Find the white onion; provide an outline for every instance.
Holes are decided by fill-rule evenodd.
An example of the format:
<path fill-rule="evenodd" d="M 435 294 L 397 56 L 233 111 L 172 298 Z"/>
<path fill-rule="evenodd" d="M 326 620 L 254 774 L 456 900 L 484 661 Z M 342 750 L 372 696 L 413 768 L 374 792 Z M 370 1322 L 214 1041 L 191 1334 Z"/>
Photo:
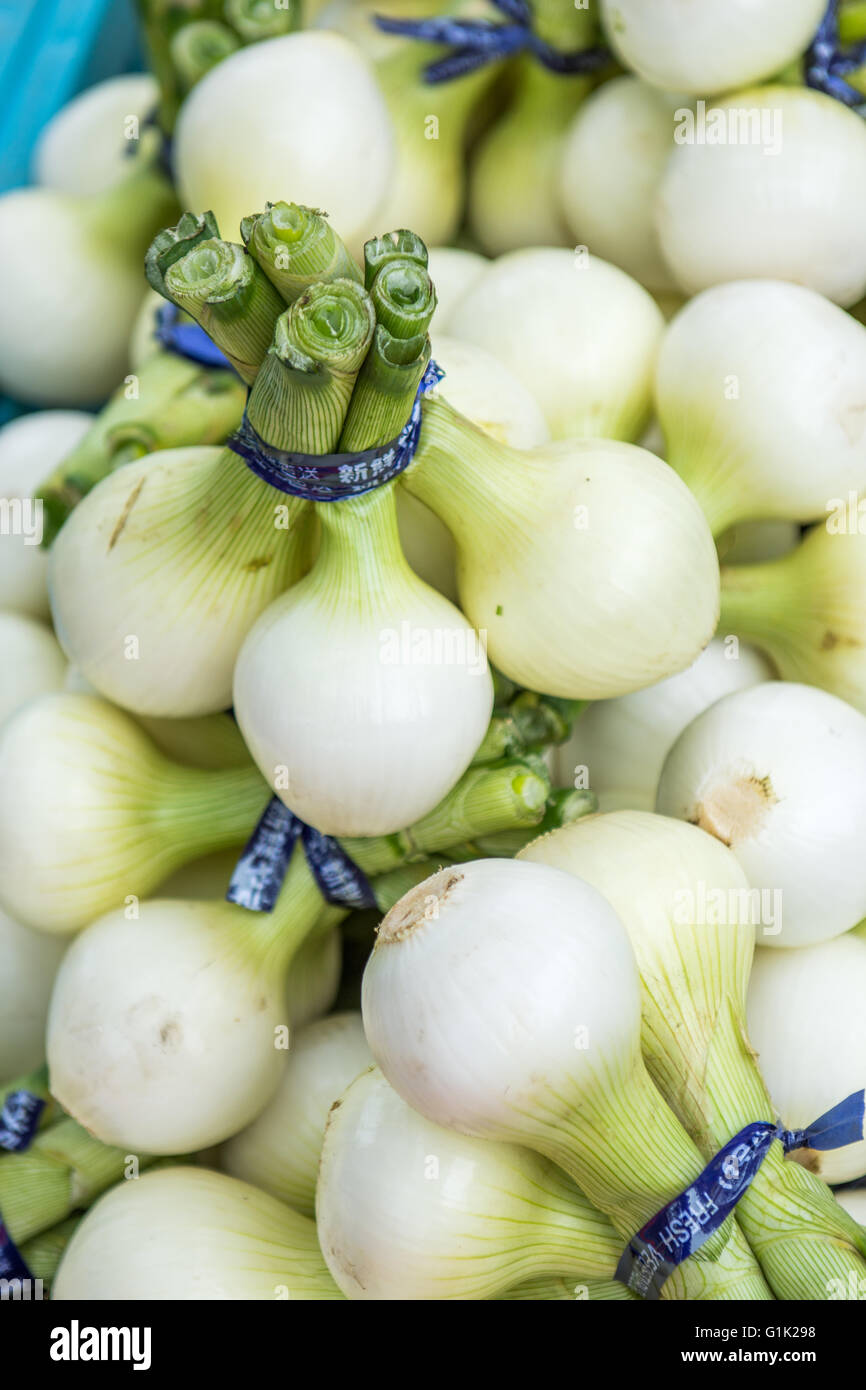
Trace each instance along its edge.
<path fill-rule="evenodd" d="M 437 302 L 432 324 L 437 334 L 447 333 L 449 329 L 449 319 L 460 301 L 491 263 L 487 258 L 476 252 L 445 246 L 431 246 L 428 250 L 428 270 L 436 289 Z"/>
<path fill-rule="evenodd" d="M 341 1298 L 327 1271 L 320 1252 L 313 1223 L 266 1194 L 232 1178 L 200 1168 L 172 1167 L 147 1173 L 116 1185 L 93 1206 L 73 1235 L 50 1291 L 53 1301 L 229 1300 L 320 1300 Z"/>
<path fill-rule="evenodd" d="M 105 191 L 129 173 L 129 154 L 137 145 L 142 123 L 156 106 L 158 95 L 157 83 L 150 73 L 126 73 L 97 83 L 74 98 L 53 117 L 42 130 L 34 154 L 34 178 L 37 183 L 68 193 L 89 194 Z"/>
<path fill-rule="evenodd" d="M 4 304 L 3 330 L 0 334 L 0 387 L 24 402 L 40 405 L 84 406 L 99 403 L 115 388 L 126 370 L 129 337 L 142 294 L 142 257 L 153 233 L 170 217 L 175 204 L 167 182 L 144 169 L 104 193 L 80 197 L 44 188 L 17 190 L 0 196 L 0 298 Z"/>
<path fill-rule="evenodd" d="M 697 824 L 733 849 L 753 888 L 774 895 L 773 924 L 760 930 L 758 944 L 780 948 L 811 945 L 844 933 L 866 915 L 866 860 L 860 850 L 866 831 L 866 717 L 832 695 L 804 685 L 773 681 L 724 696 L 686 727 L 667 757 L 658 787 L 657 810 Z"/>
<path fill-rule="evenodd" d="M 45 1027 L 54 978 L 66 947 L 66 941 L 21 925 L 0 909 L 0 1077 L 9 1078 L 24 1074 L 42 1065 L 45 1059 Z"/>
<path fill-rule="evenodd" d="M 301 1030 L 295 1036 L 278 1089 L 266 1107 L 253 1123 L 225 1143 L 219 1152 L 222 1170 L 257 1186 L 309 1216 L 315 1213 L 316 1187 L 322 1144 L 330 1109 L 357 1075 L 369 1067 L 372 1061 L 359 1013 L 340 1013 L 322 1019 Z"/>
<path fill-rule="evenodd" d="M 582 785 L 585 775 L 602 811 L 624 809 L 653 810 L 663 762 L 677 737 L 694 718 L 722 695 L 772 678 L 772 667 L 757 651 L 744 644 L 731 645 L 718 638 L 710 643 L 690 667 L 666 680 L 614 700 L 595 702 L 577 719 L 570 740 L 556 751 L 556 766 L 560 785 Z"/>
<path fill-rule="evenodd" d="M 435 1123 L 475 1136 L 528 1145 L 558 1163 L 627 1238 L 700 1171 L 703 1162 L 649 1080 L 640 1057 L 640 1004 L 638 975 L 627 933 L 612 908 L 594 888 L 561 870 L 514 860 L 480 860 L 441 870 L 405 896 L 383 921 L 363 981 L 363 1017 L 369 1044 L 380 1068 L 405 1101 Z M 733 1227 L 697 1260 L 687 1260 L 668 1280 L 662 1295 L 700 1298 L 737 1284 L 739 1296 L 766 1297 L 765 1286 Z M 651 1125 L 656 1145 L 646 1145 L 644 1126 Z"/>
<path fill-rule="evenodd" d="M 654 198 L 667 160 L 673 148 L 674 100 L 628 74 L 604 83 L 580 107 L 565 138 L 559 175 L 560 194 L 564 213 L 574 239 L 651 289 L 669 291 L 676 283 L 661 253 L 653 218 Z"/>
<path fill-rule="evenodd" d="M 808 286 L 843 305 L 853 304 L 866 293 L 866 253 L 860 231 L 866 217 L 866 130 L 860 117 L 831 97 L 806 88 L 774 86 L 741 91 L 714 104 L 706 111 L 706 122 L 754 124 L 756 133 L 729 135 L 725 143 L 677 143 L 662 177 L 656 204 L 656 223 L 663 253 L 681 288 L 691 294 L 715 284 L 739 279 L 772 277 Z"/>
<path fill-rule="evenodd" d="M 138 713 L 175 718 L 225 710 L 231 703 L 232 675 L 239 648 L 258 615 L 307 567 L 304 521 L 296 512 L 291 529 L 278 528 L 280 494 L 267 486 L 230 453 L 214 447 L 189 447 L 155 452 L 108 475 L 89 492 L 64 525 L 51 551 L 49 578 L 55 627 L 62 646 L 82 674 L 105 696 Z"/>
<path fill-rule="evenodd" d="M 47 1026 L 47 1052 L 52 1093 L 75 1119 L 103 1142 L 153 1154 L 182 1154 L 219 1143 L 251 1122 L 269 1101 L 280 1081 L 287 1055 L 280 1031 L 289 1029 L 283 980 L 294 943 L 291 920 L 284 906 L 274 915 L 248 913 L 228 903 L 153 899 L 141 903 L 134 917 L 125 909 L 98 919 L 74 940 L 57 974 Z"/>
<path fill-rule="evenodd" d="M 198 83 L 182 106 L 175 131 L 174 158 L 182 204 L 196 212 L 213 209 L 223 237 L 236 239 L 241 219 L 271 200 L 287 196 L 304 205 L 326 209 L 333 227 L 350 246 L 360 240 L 385 193 L 394 167 L 394 142 L 390 118 L 369 60 L 347 39 L 337 34 L 309 30 L 249 45 L 224 60 Z"/>
<path fill-rule="evenodd" d="M 652 375 L 663 326 L 662 316 L 650 295 L 624 273 L 596 257 L 555 248 L 536 248 L 513 252 L 499 258 L 477 279 L 449 317 L 448 333 L 486 349 L 505 364 L 537 399 L 554 438 L 585 435 L 632 439 L 641 432 L 649 413 Z"/>
<path fill-rule="evenodd" d="M 40 695 L 63 689 L 67 668 L 66 660 L 50 629 L 39 622 L 21 614 L 0 610 L 0 724 L 30 700 Z"/>
<path fill-rule="evenodd" d="M 509 678 L 529 688 L 572 698 L 606 698 L 644 687 L 688 666 L 711 638 L 717 622 L 718 561 L 709 530 L 693 497 L 664 462 L 633 446 L 609 440 L 574 440 L 520 452 L 494 443 L 435 399 L 427 403 L 419 453 L 401 483 L 446 522 L 457 543 L 461 608 L 478 629 L 486 631 L 489 659 Z"/>
<path fill-rule="evenodd" d="M 328 835 L 392 834 L 430 811 L 465 771 L 486 730 L 493 702 L 493 689 L 483 644 L 458 609 L 412 574 L 400 550 L 392 494 L 381 490 L 319 510 L 323 542 L 313 571 L 267 609 L 248 635 L 236 662 L 233 703 L 241 730 L 258 766 L 276 793 L 303 820 Z M 400 777 L 383 777 L 382 768 L 400 767 Z"/>
<path fill-rule="evenodd" d="M 811 290 L 777 281 L 743 281 L 712 288 L 691 301 L 668 326 L 659 355 L 656 388 L 657 412 L 667 443 L 667 457 L 698 497 L 716 535 L 740 520 L 782 519 L 803 522 L 825 517 L 829 499 L 866 486 L 866 415 L 862 403 L 862 385 L 866 370 L 866 327 Z"/>
<path fill-rule="evenodd" d="M 0 607 L 21 612 L 34 617 L 46 617 L 49 611 L 47 587 L 47 554 L 40 546 L 41 519 L 37 507 L 31 500 L 40 483 L 83 437 L 92 423 L 93 416 L 78 411 L 44 411 L 22 416 L 0 428 L 0 543 Z"/>
<path fill-rule="evenodd" d="M 685 90 L 704 95 L 772 76 L 803 52 L 816 32 L 826 6 L 825 0 L 724 0 L 721 4 L 687 0 L 601 0 L 601 18 L 609 42 L 624 64 L 655 85 L 670 90 Z"/>
<path fill-rule="evenodd" d="M 327 1122 L 316 1200 L 317 1225 L 323 1254 L 338 1285 L 351 1300 L 478 1300 L 490 1298 L 536 1274 L 564 1273 L 575 1281 L 612 1275 L 623 1244 L 611 1225 L 553 1165 L 525 1148 L 461 1135 L 430 1122 L 408 1106 L 375 1067 L 354 1079 L 332 1110 Z"/>
<path fill-rule="evenodd" d="M 140 728 L 119 710 L 88 694 L 47 694 L 23 707 L 0 727 L 0 905 L 16 919 L 46 931 L 71 932 L 100 915 L 148 893 L 180 865 L 214 849 L 243 844 L 259 817 L 267 797 L 266 788 L 253 767 L 210 771 L 181 766 L 162 757 Z"/>
<path fill-rule="evenodd" d="M 847 1211 L 862 1225 L 866 1226 L 866 1187 L 848 1187 L 837 1190 L 835 1194 L 841 1206 Z"/>
<path fill-rule="evenodd" d="M 807 1126 L 866 1084 L 866 1020 L 862 1004 L 866 987 L 866 939 L 860 929 L 813 946 L 793 950 L 757 952 L 750 980 L 748 1000 L 749 1035 L 771 1096 L 786 1127 L 794 1130 Z M 866 1139 L 837 1149 L 804 1151 L 810 1169 L 829 1183 L 841 1183 L 866 1176 Z M 796 1150 L 792 1158 L 805 1155 Z"/>

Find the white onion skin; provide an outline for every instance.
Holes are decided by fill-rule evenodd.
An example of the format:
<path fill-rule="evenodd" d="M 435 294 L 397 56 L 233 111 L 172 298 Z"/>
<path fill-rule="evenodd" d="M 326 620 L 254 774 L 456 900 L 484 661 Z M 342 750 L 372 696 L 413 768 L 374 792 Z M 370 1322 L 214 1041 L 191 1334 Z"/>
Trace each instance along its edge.
<path fill-rule="evenodd" d="M 558 869 L 506 860 L 479 860 L 437 873 L 406 895 L 385 919 L 363 978 L 362 1009 L 370 1049 L 389 1082 L 408 1104 L 434 1122 L 479 1137 L 525 1144 L 572 1114 L 584 1090 L 630 1075 L 639 1055 L 639 991 L 637 971 L 627 934 L 609 904 L 592 888 Z M 593 1047 L 581 1051 L 572 1044 L 577 1023 L 585 1025 Z"/>
<path fill-rule="evenodd" d="M 375 1067 L 353 1079 L 330 1113 L 325 1134 L 316 1199 L 319 1240 L 333 1277 L 347 1297 L 356 1301 L 485 1300 L 527 1279 L 530 1274 L 573 1271 L 571 1298 L 575 1279 L 602 1272 L 606 1222 L 594 1211 L 589 1218 L 588 1203 L 556 1167 L 525 1148 L 471 1138 L 437 1126 L 407 1106 Z M 609 1227 L 612 1272 L 620 1239 Z M 591 1229 L 582 1241 L 581 1217 Z"/>
<path fill-rule="evenodd" d="M 649 415 L 652 376 L 663 326 L 662 315 L 649 293 L 621 271 L 592 255 L 582 260 L 565 248 L 531 248 L 502 255 L 478 278 L 447 320 L 449 334 L 480 346 L 502 361 L 536 398 L 555 440 L 579 435 L 629 439 L 637 438 Z"/>
<path fill-rule="evenodd" d="M 677 284 L 661 253 L 652 213 L 657 189 L 673 145 L 673 100 L 632 76 L 624 75 L 603 84 L 582 103 L 565 137 L 559 173 L 559 193 L 565 217 L 574 240 L 653 290 L 670 291 Z"/>
<path fill-rule="evenodd" d="M 252 1124 L 227 1141 L 220 1150 L 221 1170 L 261 1188 L 306 1215 L 315 1215 L 316 1185 L 326 1123 L 332 1106 L 356 1077 L 373 1063 L 359 1013 L 345 1012 L 320 1019 L 295 1034 L 279 1086 L 270 1102 Z"/>
<path fill-rule="evenodd" d="M 712 637 L 718 620 L 718 561 L 709 530 L 696 501 L 668 466 L 644 450 L 612 440 L 564 440 L 526 452 L 495 449 L 433 402 L 427 408 L 421 448 L 402 485 L 436 511 L 457 538 L 460 606 L 476 627 L 487 632 L 489 660 L 513 680 L 529 688 L 571 698 L 604 699 L 640 689 L 688 666 Z"/>
<path fill-rule="evenodd" d="M 590 788 L 597 796 L 601 812 L 625 809 L 653 811 L 659 779 L 666 756 L 679 734 L 696 716 L 724 694 L 773 678 L 772 666 L 759 652 L 741 642 L 736 658 L 728 658 L 725 642 L 714 639 L 687 669 L 659 683 L 613 700 L 595 702 L 579 716 L 570 739 L 555 752 L 558 785 L 572 785 L 580 769 L 587 768 Z"/>
<path fill-rule="evenodd" d="M 824 0 L 726 0 L 722 5 L 701 5 L 689 0 L 601 0 L 601 18 L 608 41 L 624 65 L 658 88 L 707 95 L 773 76 L 801 53 L 813 38 L 826 8 Z"/>
<path fill-rule="evenodd" d="M 104 696 L 136 713 L 174 719 L 223 711 L 231 705 L 232 674 L 242 642 L 260 614 L 306 567 L 306 553 L 298 531 L 279 530 L 274 523 L 281 495 L 254 480 L 239 461 L 215 447 L 189 447 L 155 452 L 108 475 L 85 497 L 65 523 L 51 550 L 49 579 L 55 628 L 62 646 L 78 669 Z M 126 659 L 127 638 L 138 640 L 138 658 Z M 227 488 L 222 471 L 237 464 L 237 479 Z"/>
<path fill-rule="evenodd" d="M 758 930 L 758 944 L 778 948 L 812 945 L 842 934 L 866 916 L 866 864 L 860 848 L 866 835 L 866 789 L 861 772 L 866 756 L 866 717 L 836 697 L 809 686 L 773 680 L 723 697 L 687 726 L 668 755 L 660 778 L 656 810 L 700 825 L 730 845 L 754 888 L 781 892 L 781 931 Z"/>
<path fill-rule="evenodd" d="M 841 1206 L 862 1225 L 866 1226 L 866 1188 L 845 1188 L 836 1191 L 835 1195 Z"/>
<path fill-rule="evenodd" d="M 242 48 L 212 69 L 196 86 L 181 107 L 175 131 L 174 156 L 182 205 L 196 212 L 213 209 L 223 238 L 237 239 L 241 219 L 270 201 L 288 196 L 305 206 L 326 208 L 331 224 L 350 246 L 361 238 L 386 191 L 394 165 L 394 136 L 388 112 L 369 60 L 347 39 L 338 34 L 308 31 L 271 39 Z"/>
<path fill-rule="evenodd" d="M 141 1302 L 153 1299 L 186 1301 L 319 1300 L 342 1297 L 329 1277 L 317 1243 L 313 1224 L 270 1196 L 232 1178 L 200 1168 L 172 1167 L 145 1173 L 112 1187 L 87 1213 L 68 1245 L 51 1289 L 52 1301 L 96 1300 Z"/>
<path fill-rule="evenodd" d="M 862 406 L 862 384 L 866 370 L 866 328 L 813 291 L 776 280 L 739 281 L 707 290 L 689 303 L 669 325 L 661 345 L 656 378 L 656 408 L 668 445 L 667 458 L 700 499 L 716 534 L 737 521 L 776 519 L 803 522 L 825 517 L 827 500 L 866 486 L 866 419 Z"/>
<path fill-rule="evenodd" d="M 866 1073 L 866 1026 L 862 1004 L 866 987 L 866 940 L 856 931 L 801 950 L 757 951 L 751 974 L 747 1006 L 749 1035 L 768 1089 L 786 1128 L 803 1129 L 863 1086 Z M 837 1149 L 808 1151 L 809 1168 L 830 1184 L 842 1183 L 866 1176 L 866 1140 Z"/>
<path fill-rule="evenodd" d="M 470 659 L 478 640 L 458 609 L 416 578 L 405 565 L 379 570 L 374 552 L 348 585 L 343 561 L 326 571 L 318 568 L 265 611 L 244 642 L 235 669 L 233 704 L 238 722 L 257 765 L 275 792 L 304 821 L 328 835 L 367 836 L 397 832 L 431 810 L 465 770 L 485 733 L 493 703 L 492 682 L 482 650 L 475 665 Z M 402 633 L 404 623 L 412 633 L 456 632 L 464 637 L 465 661 L 430 661 L 384 660 L 386 633 Z M 400 777 L 383 777 L 382 768 L 400 768 Z"/>
<path fill-rule="evenodd" d="M 277 1028 L 287 1026 L 282 971 L 243 936 L 243 911 L 228 904 L 158 899 L 141 903 L 139 919 L 128 919 L 124 911 L 108 914 L 83 931 L 71 945 L 56 978 L 47 1027 L 47 1050 L 51 1089 L 64 1108 L 102 1142 L 157 1155 L 187 1153 L 217 1144 L 252 1121 L 275 1093 L 287 1055 L 275 1045 Z"/>
<path fill-rule="evenodd" d="M 17 613 L 0 611 L 0 724 L 30 700 L 44 694 L 62 690 L 67 672 L 67 662 L 50 629 L 41 623 Z"/>
<path fill-rule="evenodd" d="M 54 979 L 67 944 L 65 940 L 32 929 L 17 922 L 0 909 L 0 1076 L 7 1079 L 24 1074 L 41 1066 L 45 1059 L 45 1028 Z"/>
<path fill-rule="evenodd" d="M 129 343 L 129 351 L 130 365 L 133 371 L 139 371 L 148 358 L 163 350 L 155 335 L 157 309 L 167 301 L 156 291 L 148 288 L 142 300 L 132 328 Z"/>
<path fill-rule="evenodd" d="M 430 246 L 428 250 L 428 270 L 436 290 L 437 303 L 431 323 L 431 331 L 439 335 L 448 333 L 448 323 L 452 313 L 461 300 L 490 264 L 489 259 L 479 253 L 448 246 Z"/>
<path fill-rule="evenodd" d="M 82 438 L 92 423 L 93 417 L 85 412 L 56 410 L 37 412 L 17 418 L 0 428 L 0 498 L 12 502 L 29 500 L 41 483 Z M 38 619 L 49 615 L 47 581 L 48 556 L 39 544 L 27 543 L 33 538 L 11 534 L 0 534 L 0 608 L 17 611 Z"/>
<path fill-rule="evenodd" d="M 41 188 L 14 191 L 0 196 L 0 296 L 4 305 L 4 330 L 0 335 L 0 384 L 3 390 L 21 401 L 36 405 L 81 407 L 98 404 L 116 387 L 126 371 L 128 339 L 141 300 L 142 274 L 139 257 L 123 236 L 111 240 L 89 223 L 90 209 L 85 200 Z"/>
<path fill-rule="evenodd" d="M 34 177 L 36 182 L 59 191 L 75 194 L 90 194 L 105 191 L 128 174 L 130 167 L 129 153 L 137 147 L 137 140 L 131 139 L 127 126 L 128 117 L 138 117 L 139 127 L 157 104 L 158 86 L 151 73 L 125 73 L 98 83 L 76 96 L 55 115 L 42 130 L 34 154 Z"/>
<path fill-rule="evenodd" d="M 772 277 L 804 285 L 847 307 L 866 293 L 866 252 L 859 231 L 866 219 L 866 130 L 860 117 L 833 98 L 803 87 L 766 87 L 739 92 L 716 104 L 725 111 L 731 108 L 780 113 L 779 153 L 767 154 L 762 143 L 676 144 L 659 185 L 655 214 L 663 254 L 680 287 L 689 294 L 732 280 Z"/>

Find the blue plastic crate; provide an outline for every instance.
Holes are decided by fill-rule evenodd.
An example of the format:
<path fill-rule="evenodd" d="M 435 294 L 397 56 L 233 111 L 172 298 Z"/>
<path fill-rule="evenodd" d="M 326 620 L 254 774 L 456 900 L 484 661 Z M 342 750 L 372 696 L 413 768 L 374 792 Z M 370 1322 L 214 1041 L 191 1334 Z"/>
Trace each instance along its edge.
<path fill-rule="evenodd" d="M 33 152 L 39 133 L 52 116 L 77 93 L 105 78 L 141 68 L 141 56 L 133 0 L 0 0 L 0 193 L 29 183 Z M 0 397 L 0 424 L 20 412 L 17 405 Z"/>

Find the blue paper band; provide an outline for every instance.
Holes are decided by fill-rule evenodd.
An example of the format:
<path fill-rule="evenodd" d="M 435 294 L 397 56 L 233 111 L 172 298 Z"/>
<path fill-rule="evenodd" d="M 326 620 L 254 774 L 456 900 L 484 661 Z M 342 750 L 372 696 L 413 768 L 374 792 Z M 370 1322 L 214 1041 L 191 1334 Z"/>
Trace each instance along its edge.
<path fill-rule="evenodd" d="M 155 335 L 160 344 L 167 350 L 205 367 L 235 370 L 232 364 L 198 323 L 179 321 L 179 310 L 173 303 L 165 302 L 157 307 Z"/>
<path fill-rule="evenodd" d="M 562 52 L 541 39 L 532 29 L 532 11 L 528 0 L 490 0 L 511 22 L 495 23 L 485 20 L 464 20 L 442 17 L 414 20 L 398 19 L 377 15 L 372 18 L 383 32 L 428 42 L 452 46 L 452 52 L 444 58 L 434 61 L 423 70 L 427 84 L 436 84 L 454 79 L 492 62 L 507 58 L 519 52 L 530 52 L 547 70 L 564 75 L 588 74 L 599 71 L 612 60 L 607 48 L 597 47 L 571 52 Z"/>
<path fill-rule="evenodd" d="M 45 1100 L 24 1088 L 7 1094 L 0 1115 L 0 1148 L 12 1151 L 23 1151 L 29 1147 L 37 1131 L 40 1117 L 45 1107 Z"/>
<path fill-rule="evenodd" d="M 334 838 L 326 836 L 303 822 L 289 810 L 279 798 L 273 797 L 261 817 L 236 866 L 226 896 L 228 901 L 252 911 L 269 912 L 274 908 L 296 843 L 300 838 L 310 869 L 326 902 L 349 908 L 376 908 L 376 900 L 367 878 Z"/>
<path fill-rule="evenodd" d="M 866 106 L 866 96 L 845 81 L 845 76 L 866 64 L 866 42 L 846 46 L 842 45 L 839 37 L 838 0 L 830 0 L 820 26 L 804 57 L 804 73 L 806 84 L 811 88 L 818 90 L 850 107 Z"/>
<path fill-rule="evenodd" d="M 786 1153 L 804 1147 L 824 1150 L 838 1148 L 863 1140 L 866 1123 L 866 1092 L 858 1091 L 819 1118 L 805 1130 L 791 1131 L 771 1122 L 756 1122 L 745 1127 L 720 1150 L 689 1188 L 672 1200 L 629 1241 L 617 1268 L 615 1278 L 646 1299 L 658 1299 L 663 1284 L 678 1265 L 699 1250 L 732 1213 L 753 1180 L 774 1141 L 780 1140 Z"/>
<path fill-rule="evenodd" d="M 0 1213 L 0 1279 L 9 1280 L 32 1281 L 32 1275 L 10 1235 Z"/>
<path fill-rule="evenodd" d="M 398 436 L 387 444 L 358 452 L 327 455 L 308 455 L 273 448 L 258 435 L 245 414 L 240 428 L 227 442 L 229 448 L 243 459 L 254 473 L 279 491 L 314 502 L 333 502 L 364 494 L 387 483 L 407 469 L 417 450 L 422 420 L 421 399 L 443 378 L 444 372 L 431 360 L 419 384 L 409 418 Z"/>

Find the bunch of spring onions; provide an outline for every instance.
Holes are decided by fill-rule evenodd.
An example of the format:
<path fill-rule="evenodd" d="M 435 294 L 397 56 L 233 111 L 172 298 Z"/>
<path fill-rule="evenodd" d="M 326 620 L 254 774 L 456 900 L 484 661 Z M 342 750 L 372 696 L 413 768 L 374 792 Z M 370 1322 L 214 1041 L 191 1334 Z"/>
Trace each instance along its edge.
<path fill-rule="evenodd" d="M 866 618 L 866 410 L 866 5 L 859 0 L 590 0 L 139 0 L 150 73 L 114 77 L 79 96 L 43 131 L 32 164 L 36 187 L 0 196 L 0 390 L 36 410 L 0 429 L 0 1276 L 10 1260 L 62 1301 L 809 1301 L 859 1297 L 866 1288 Z"/>

